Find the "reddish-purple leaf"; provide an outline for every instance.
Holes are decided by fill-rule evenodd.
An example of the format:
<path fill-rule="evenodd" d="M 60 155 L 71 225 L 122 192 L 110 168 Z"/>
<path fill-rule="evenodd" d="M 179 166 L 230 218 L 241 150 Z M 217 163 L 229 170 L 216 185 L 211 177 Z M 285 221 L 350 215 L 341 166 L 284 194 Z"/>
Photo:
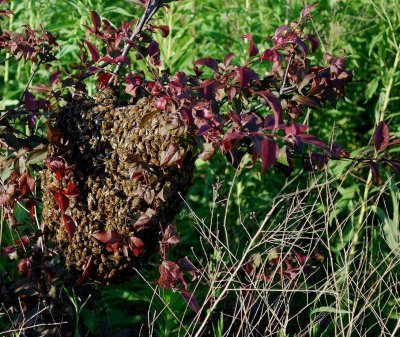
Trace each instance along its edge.
<path fill-rule="evenodd" d="M 65 214 L 63 214 L 63 220 L 66 231 L 70 240 L 72 240 L 74 234 L 77 228 L 77 225 L 75 221 L 69 216 Z"/>
<path fill-rule="evenodd" d="M 389 144 L 389 130 L 387 124 L 382 121 L 376 126 L 374 134 L 374 145 L 377 152 L 381 152 L 385 150 Z"/>
<path fill-rule="evenodd" d="M 187 289 L 187 285 L 184 279 L 182 271 L 181 271 L 179 266 L 175 263 L 167 260 L 163 260 L 161 265 L 160 265 L 159 269 L 161 276 L 158 282 L 159 285 L 165 289 L 171 287 L 175 288 L 179 283 L 181 285 L 183 289 Z"/>
<path fill-rule="evenodd" d="M 192 293 L 187 290 L 183 289 L 182 291 L 181 289 L 181 294 L 190 309 L 191 308 L 194 312 L 198 313 L 200 310 L 200 305 L 199 305 L 197 300 Z"/>
<path fill-rule="evenodd" d="M 196 272 L 197 270 L 197 269 L 190 260 L 186 257 L 184 258 L 180 258 L 177 262 L 178 265 L 183 272 L 187 272 L 191 273 L 192 272 Z"/>
<path fill-rule="evenodd" d="M 174 143 L 170 144 L 166 151 L 163 153 L 160 164 L 162 166 L 172 166 L 176 164 L 179 167 L 181 167 L 183 163 L 183 160 L 185 156 L 185 152 L 184 148 L 182 148 L 178 145 L 179 144 Z"/>
<path fill-rule="evenodd" d="M 98 75 L 97 81 L 100 85 L 100 88 L 103 88 L 107 86 L 109 80 L 111 79 L 112 75 L 111 73 L 100 73 L 102 74 Z"/>
<path fill-rule="evenodd" d="M 91 19 L 92 22 L 96 32 L 98 31 L 98 30 L 101 26 L 101 19 L 99 15 L 94 11 L 90 11 Z"/>
<path fill-rule="evenodd" d="M 34 178 L 31 177 L 28 172 L 24 172 L 20 177 L 18 180 L 18 183 L 20 191 L 22 197 L 27 195 L 28 194 L 33 192 L 35 188 L 35 182 Z"/>
<path fill-rule="evenodd" d="M 235 79 L 239 81 L 241 90 L 242 89 L 247 88 L 251 81 L 259 81 L 259 78 L 257 74 L 250 68 L 246 66 L 244 66 L 237 69 Z"/>
<path fill-rule="evenodd" d="M 121 63 L 122 64 L 129 64 L 130 62 L 130 61 L 129 57 L 121 55 L 117 55 L 119 56 L 113 57 L 105 56 L 100 58 L 99 61 L 107 62 L 113 64 L 117 64 Z M 96 71 L 97 73 L 97 70 Z"/>
<path fill-rule="evenodd" d="M 31 266 L 31 262 L 30 258 L 26 258 L 20 260 L 17 266 L 18 270 L 18 272 L 22 275 L 27 276 L 25 277 L 30 277 L 32 272 Z"/>
<path fill-rule="evenodd" d="M 234 58 L 234 54 L 232 53 L 230 53 L 226 55 L 223 62 L 226 67 L 230 64 L 231 60 Z"/>
<path fill-rule="evenodd" d="M 382 182 L 380 175 L 380 173 L 378 165 L 374 162 L 371 161 L 369 164 L 370 164 L 370 167 L 372 175 L 372 184 L 376 185 L 380 185 Z"/>
<path fill-rule="evenodd" d="M 169 26 L 165 25 L 152 25 L 150 26 L 154 29 L 158 29 L 160 30 L 162 35 L 164 38 L 168 36 L 170 32 L 170 30 Z"/>
<path fill-rule="evenodd" d="M 391 146 L 396 145 L 400 145 L 400 139 L 395 139 L 391 141 L 388 145 Z"/>
<path fill-rule="evenodd" d="M 66 190 L 62 193 L 70 198 L 77 198 L 79 196 L 80 192 L 76 187 L 72 181 L 70 180 L 69 182 Z"/>
<path fill-rule="evenodd" d="M 296 94 L 295 96 L 294 94 L 293 100 L 308 107 L 312 107 L 316 108 L 320 107 L 320 102 L 316 99 L 314 98 Z"/>
<path fill-rule="evenodd" d="M 305 7 L 301 12 L 301 18 L 303 19 L 310 15 L 312 9 L 316 7 L 319 4 L 317 3 L 313 3 L 315 4 L 311 4 Z"/>
<path fill-rule="evenodd" d="M 170 224 L 166 229 L 163 234 L 163 243 L 174 245 L 180 242 L 181 241 L 179 235 L 177 231 L 176 226 Z"/>
<path fill-rule="evenodd" d="M 151 59 L 153 64 L 158 67 L 161 66 L 160 56 L 160 52 L 159 45 L 156 41 L 152 41 L 149 46 L 148 49 L 148 53 Z"/>
<path fill-rule="evenodd" d="M 263 90 L 265 91 L 259 91 L 255 93 L 257 94 L 263 98 L 269 105 L 270 106 L 272 111 L 273 111 L 275 122 L 275 128 L 278 128 L 279 126 L 282 122 L 282 109 L 280 101 L 272 92 L 268 90 Z"/>
<path fill-rule="evenodd" d="M 62 191 L 55 187 L 51 187 L 50 190 L 57 204 L 61 211 L 65 212 L 68 209 L 69 205 L 69 200 L 62 192 Z"/>
<path fill-rule="evenodd" d="M 139 238 L 137 237 L 130 237 L 129 240 L 129 247 L 132 251 L 134 256 L 136 257 L 142 254 L 144 250 L 145 246 L 144 242 Z"/>
<path fill-rule="evenodd" d="M 296 139 L 307 144 L 310 144 L 325 150 L 330 151 L 330 150 L 329 146 L 316 136 L 309 134 L 299 134 L 295 136 Z"/>
<path fill-rule="evenodd" d="M 53 156 L 46 159 L 46 163 L 47 165 L 55 174 L 56 179 L 60 181 L 70 172 L 72 171 L 73 167 L 74 166 L 69 166 L 59 157 Z M 51 132 L 55 130 L 50 130 L 50 127 L 49 130 L 52 134 L 50 138 L 55 135 Z"/>
<path fill-rule="evenodd" d="M 319 41 L 317 37 L 312 35 L 308 35 L 304 38 L 309 41 L 311 48 L 311 53 L 312 53 L 317 49 L 319 45 Z"/>
<path fill-rule="evenodd" d="M 51 74 L 51 75 L 49 79 L 50 85 L 53 86 L 55 84 L 60 82 L 60 79 L 61 73 L 58 69 L 55 73 Z"/>
<path fill-rule="evenodd" d="M 251 57 L 256 56 L 259 52 L 259 51 L 253 40 L 253 35 L 251 34 L 245 34 L 241 37 L 244 39 L 248 39 L 250 41 L 249 52 L 249 56 Z"/>
<path fill-rule="evenodd" d="M 107 230 L 98 232 L 92 234 L 92 236 L 101 242 L 105 244 L 109 244 L 118 243 L 122 241 L 122 238 L 116 230 Z"/>
<path fill-rule="evenodd" d="M 264 171 L 268 168 L 272 167 L 276 162 L 277 158 L 277 153 L 276 146 L 277 148 L 275 141 L 267 137 L 262 139 L 260 146 L 260 154 L 262 162 L 262 171 Z"/>
<path fill-rule="evenodd" d="M 149 211 L 148 213 L 146 210 L 146 213 L 143 213 L 134 224 L 134 226 L 137 231 L 139 231 L 142 229 L 152 221 L 152 216 Z"/>
<path fill-rule="evenodd" d="M 267 60 L 273 62 L 277 61 L 279 60 L 279 56 L 278 52 L 272 49 L 268 49 L 264 51 L 261 57 L 261 60 Z"/>
<path fill-rule="evenodd" d="M 202 58 L 192 63 L 196 66 L 197 65 L 203 65 L 211 69 L 216 73 L 218 73 L 218 63 L 215 59 L 209 58 Z"/>
<path fill-rule="evenodd" d="M 78 279 L 76 283 L 78 285 L 79 285 L 84 281 L 85 281 L 90 274 L 94 266 L 94 257 L 95 256 L 91 255 L 88 260 L 82 274 Z"/>
<path fill-rule="evenodd" d="M 156 101 L 156 108 L 159 110 L 165 110 L 168 102 L 168 100 L 166 96 L 163 96 L 159 97 Z"/>
<path fill-rule="evenodd" d="M 87 40 L 85 41 L 86 43 L 88 48 L 91 55 L 92 60 L 95 62 L 97 62 L 98 61 L 100 57 L 99 52 L 96 46 L 89 41 Z"/>
<path fill-rule="evenodd" d="M 18 246 L 18 248 L 22 249 L 29 244 L 30 241 L 28 236 L 25 235 L 20 238 L 16 240 L 15 239 L 15 244 L 19 245 Z"/>

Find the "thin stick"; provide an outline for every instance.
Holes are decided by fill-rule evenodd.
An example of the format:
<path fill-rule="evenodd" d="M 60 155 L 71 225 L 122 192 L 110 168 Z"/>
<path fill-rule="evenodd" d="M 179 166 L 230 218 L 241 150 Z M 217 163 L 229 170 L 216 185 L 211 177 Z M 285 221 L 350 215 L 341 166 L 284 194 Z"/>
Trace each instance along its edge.
<path fill-rule="evenodd" d="M 129 42 L 132 42 L 142 30 L 145 25 L 147 24 L 162 5 L 164 1 L 162 0 L 152 0 L 148 5 L 140 20 L 137 24 L 133 32 L 129 38 L 125 43 L 124 49 L 121 54 L 122 58 L 127 56 L 132 46 Z M 108 83 L 108 87 L 113 84 L 121 68 L 123 63 L 119 62 L 116 67 L 111 78 Z"/>

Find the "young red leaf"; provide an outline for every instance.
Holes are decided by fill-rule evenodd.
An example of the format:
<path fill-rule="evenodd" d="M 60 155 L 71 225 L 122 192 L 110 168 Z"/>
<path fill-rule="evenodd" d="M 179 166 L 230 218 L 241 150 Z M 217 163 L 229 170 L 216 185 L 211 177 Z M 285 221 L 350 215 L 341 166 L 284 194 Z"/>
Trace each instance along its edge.
<path fill-rule="evenodd" d="M 162 155 L 161 161 L 160 165 L 165 167 L 168 166 L 172 166 L 176 164 L 179 167 L 181 167 L 183 163 L 183 160 L 185 156 L 185 149 L 181 147 L 177 144 L 176 143 L 172 143 Z"/>
<path fill-rule="evenodd" d="M 33 192 L 35 188 L 36 184 L 34 178 L 31 177 L 28 172 L 24 172 L 20 177 L 18 180 L 18 183 L 22 198 L 28 194 Z"/>
<path fill-rule="evenodd" d="M 31 263 L 30 259 L 26 258 L 20 260 L 17 267 L 20 274 L 26 276 L 26 277 L 30 277 L 32 273 L 31 264 Z"/>
<path fill-rule="evenodd" d="M 319 45 L 319 41 L 317 37 L 312 35 L 308 35 L 304 38 L 306 38 L 310 44 L 311 49 L 311 53 L 312 53 L 317 49 Z"/>
<path fill-rule="evenodd" d="M 159 283 L 159 285 L 165 289 L 171 287 L 175 288 L 177 285 L 181 284 L 181 285 L 183 289 L 187 289 L 187 285 L 183 277 L 183 274 L 179 267 L 176 263 L 166 260 L 164 260 L 160 266 L 159 269 L 161 276 L 158 283 Z M 160 282 L 161 279 L 162 282 Z"/>
<path fill-rule="evenodd" d="M 18 238 L 15 242 L 18 246 L 19 249 L 23 249 L 24 247 L 28 245 L 30 240 L 29 240 L 28 236 L 25 235 L 23 236 L 19 239 Z"/>
<path fill-rule="evenodd" d="M 69 216 L 65 214 L 63 214 L 63 220 L 66 231 L 70 240 L 72 240 L 74 234 L 77 228 L 77 225 L 75 221 Z"/>
<path fill-rule="evenodd" d="M 185 289 L 183 289 L 182 291 L 181 289 L 181 294 L 190 309 L 191 308 L 194 312 L 198 313 L 200 310 L 200 305 L 199 305 L 197 300 L 192 293 Z"/>
<path fill-rule="evenodd" d="M 88 260 L 82 274 L 78 279 L 76 283 L 78 285 L 79 285 L 84 281 L 85 281 L 90 274 L 94 266 L 94 257 L 95 256 L 91 255 Z"/>
<path fill-rule="evenodd" d="M 387 124 L 382 121 L 376 126 L 374 134 L 374 145 L 377 152 L 381 152 L 385 150 L 389 144 L 389 130 Z"/>
<path fill-rule="evenodd" d="M 168 36 L 170 32 L 170 30 L 169 26 L 165 25 L 151 25 L 152 28 L 159 29 L 161 32 L 163 38 L 164 36 L 164 38 Z"/>
<path fill-rule="evenodd" d="M 395 139 L 391 141 L 388 145 L 391 146 L 396 145 L 400 145 L 400 139 L 398 138 L 399 139 Z"/>
<path fill-rule="evenodd" d="M 253 35 L 251 34 L 245 34 L 241 37 L 244 39 L 248 39 L 250 41 L 249 52 L 249 56 L 251 57 L 256 56 L 259 52 L 259 51 L 255 44 L 253 40 Z"/>
<path fill-rule="evenodd" d="M 112 75 L 111 73 L 102 73 L 98 75 L 97 81 L 100 85 L 99 84 L 100 88 L 104 88 L 109 83 L 107 82 L 111 79 Z"/>
<path fill-rule="evenodd" d="M 63 193 L 64 195 L 69 197 L 70 198 L 77 198 L 79 196 L 80 192 L 76 187 L 72 181 L 70 180 L 68 184 L 67 189 L 63 191 Z"/>
<path fill-rule="evenodd" d="M 53 156 L 46 159 L 46 165 L 55 173 L 56 177 L 57 180 L 61 181 L 66 175 L 67 174 L 73 170 L 73 166 L 69 166 L 59 157 Z"/>
<path fill-rule="evenodd" d="M 142 254 L 144 250 L 145 246 L 144 242 L 139 238 L 137 237 L 130 237 L 129 240 L 129 247 L 132 251 L 134 256 L 136 257 Z"/>
<path fill-rule="evenodd" d="M 86 43 L 88 48 L 91 55 L 92 60 L 95 62 L 97 62 L 98 61 L 100 57 L 99 52 L 96 46 L 87 40 L 85 40 Z"/>
<path fill-rule="evenodd" d="M 168 226 L 163 234 L 163 243 L 174 245 L 180 242 L 181 240 L 175 226 L 170 224 Z"/>
<path fill-rule="evenodd" d="M 35 214 L 34 213 L 36 205 L 36 201 L 34 199 L 30 198 L 29 198 L 27 203 L 27 207 L 29 211 L 29 214 L 32 221 L 34 221 L 35 217 L 34 216 Z"/>
<path fill-rule="evenodd" d="M 62 191 L 55 187 L 51 187 L 50 190 L 50 191 L 55 199 L 57 204 L 61 211 L 63 211 L 63 212 L 67 210 L 69 206 L 69 200 L 62 192 Z"/>
<path fill-rule="evenodd" d="M 105 244 L 109 244 L 118 243 L 122 241 L 122 239 L 118 232 L 115 230 L 104 230 L 106 231 L 97 232 L 92 234 L 92 236 L 101 242 Z"/>

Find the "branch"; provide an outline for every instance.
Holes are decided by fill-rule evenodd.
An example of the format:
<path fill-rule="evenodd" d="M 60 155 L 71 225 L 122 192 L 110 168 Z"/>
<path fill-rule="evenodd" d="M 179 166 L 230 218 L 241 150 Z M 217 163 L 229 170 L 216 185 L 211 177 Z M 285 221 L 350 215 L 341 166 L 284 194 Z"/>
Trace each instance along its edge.
<path fill-rule="evenodd" d="M 132 46 L 129 42 L 133 42 L 134 40 L 142 30 L 145 25 L 149 22 L 154 15 L 163 4 L 168 1 L 162 0 L 151 0 L 148 4 L 145 11 L 142 16 L 140 20 L 137 24 L 133 32 L 127 41 L 125 41 L 125 45 L 121 55 L 123 57 L 127 56 Z M 116 78 L 121 68 L 123 63 L 119 62 L 116 67 L 111 78 L 108 83 L 108 86 L 112 85 Z"/>

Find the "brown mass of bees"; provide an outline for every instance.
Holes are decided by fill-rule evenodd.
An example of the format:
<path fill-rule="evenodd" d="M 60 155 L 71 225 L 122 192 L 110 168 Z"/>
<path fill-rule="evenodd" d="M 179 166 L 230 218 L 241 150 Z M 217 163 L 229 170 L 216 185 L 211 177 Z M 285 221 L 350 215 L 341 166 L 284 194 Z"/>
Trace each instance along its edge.
<path fill-rule="evenodd" d="M 136 104 L 118 107 L 118 98 L 112 89 L 105 89 L 93 100 L 77 94 L 67 106 L 59 111 L 55 125 L 61 141 L 53 142 L 49 147 L 49 157 L 62 159 L 72 168 L 60 179 L 50 167 L 43 171 L 42 176 L 43 202 L 44 206 L 42 216 L 47 242 L 54 242 L 57 250 L 64 259 L 67 266 L 78 279 L 83 277 L 99 283 L 113 283 L 128 279 L 135 274 L 135 270 L 147 262 L 149 255 L 158 250 L 161 232 L 180 210 L 182 204 L 180 194 L 184 193 L 191 180 L 194 160 L 189 147 L 182 142 L 182 137 L 186 132 L 186 127 L 176 112 L 157 111 L 153 99 L 141 98 Z M 67 209 L 63 212 L 51 192 L 52 188 L 66 189 L 71 181 L 80 192 L 76 198 L 71 198 Z M 63 214 L 72 219 L 76 227 L 72 234 L 68 235 L 63 219 Z"/>

